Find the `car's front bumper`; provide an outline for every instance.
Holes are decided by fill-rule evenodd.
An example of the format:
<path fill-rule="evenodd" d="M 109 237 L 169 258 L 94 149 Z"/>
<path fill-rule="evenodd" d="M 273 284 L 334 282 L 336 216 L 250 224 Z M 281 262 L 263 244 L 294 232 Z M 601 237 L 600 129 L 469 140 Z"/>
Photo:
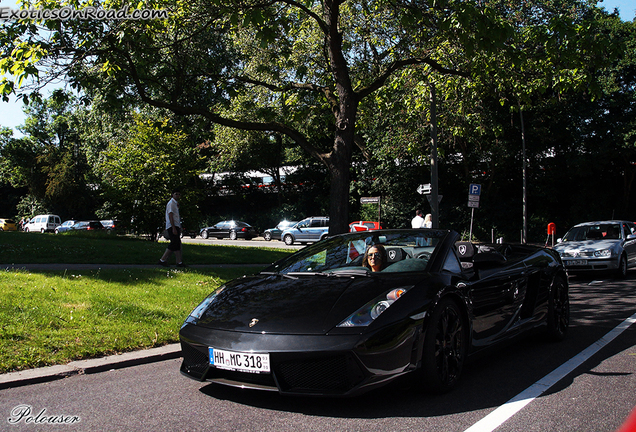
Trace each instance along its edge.
<path fill-rule="evenodd" d="M 293 335 L 246 333 L 205 329 L 194 325 L 186 325 L 180 332 L 183 361 L 181 367 L 181 373 L 195 380 L 206 381 L 243 388 L 277 391 L 286 394 L 348 396 L 360 393 L 390 381 L 414 369 L 417 361 L 417 353 L 413 351 L 418 334 L 416 328 L 410 328 L 393 340 L 387 341 L 385 332 L 381 331 L 370 340 L 358 334 L 328 335 Z M 269 353 L 272 373 L 260 374 L 225 370 L 212 367 L 209 360 L 209 347 L 241 352 Z"/>
<path fill-rule="evenodd" d="M 590 272 L 613 271 L 617 270 L 619 266 L 618 258 L 614 257 L 608 258 L 567 258 L 561 257 L 562 261 L 567 272 Z"/>

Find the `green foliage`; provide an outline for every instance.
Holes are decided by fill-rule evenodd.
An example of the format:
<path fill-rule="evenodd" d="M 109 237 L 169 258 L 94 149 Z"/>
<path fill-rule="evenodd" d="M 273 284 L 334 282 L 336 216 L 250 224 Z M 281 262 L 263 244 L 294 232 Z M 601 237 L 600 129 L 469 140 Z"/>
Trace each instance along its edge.
<path fill-rule="evenodd" d="M 109 144 L 97 169 L 103 180 L 104 192 L 111 214 L 122 220 L 131 220 L 135 230 L 141 233 L 156 233 L 158 227 L 163 227 L 165 206 L 174 188 L 181 188 L 183 195 L 181 206 L 181 214 L 184 219 L 188 217 L 189 199 L 196 203 L 196 192 L 187 188 L 193 184 L 201 167 L 201 161 L 196 148 L 185 133 L 170 126 L 167 120 L 156 121 L 138 116 L 128 139 Z"/>

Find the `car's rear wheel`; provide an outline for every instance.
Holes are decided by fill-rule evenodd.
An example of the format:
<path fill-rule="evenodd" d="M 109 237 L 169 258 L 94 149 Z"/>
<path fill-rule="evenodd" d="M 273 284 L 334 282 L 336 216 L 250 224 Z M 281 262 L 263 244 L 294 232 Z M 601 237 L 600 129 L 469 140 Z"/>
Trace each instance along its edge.
<path fill-rule="evenodd" d="M 288 234 L 284 236 L 284 241 L 286 245 L 293 245 L 294 241 L 294 239 L 292 235 L 290 234 Z"/>
<path fill-rule="evenodd" d="M 548 319 L 547 317 L 548 327 L 547 332 L 550 339 L 558 341 L 562 340 L 565 336 L 569 326 L 570 312 L 569 295 L 567 283 L 561 276 L 557 276 L 551 285 L 548 301 Z"/>
<path fill-rule="evenodd" d="M 444 392 L 451 390 L 459 380 L 467 352 L 467 328 L 458 305 L 452 299 L 446 298 L 441 300 L 433 312 L 427 326 L 422 355 L 422 364 L 421 377 L 427 391 Z"/>
<path fill-rule="evenodd" d="M 235 231 L 230 231 L 229 236 L 230 240 L 235 240 L 237 239 L 237 235 Z"/>
<path fill-rule="evenodd" d="M 271 241 L 272 239 L 271 233 L 267 232 L 263 234 L 264 240 L 267 241 Z"/>
<path fill-rule="evenodd" d="M 207 231 L 208 230 L 205 230 L 201 232 L 201 236 L 203 239 L 207 239 L 209 235 Z"/>
<path fill-rule="evenodd" d="M 624 255 L 625 254 L 621 255 L 616 273 L 616 277 L 623 279 L 627 277 L 628 267 L 626 256 Z"/>

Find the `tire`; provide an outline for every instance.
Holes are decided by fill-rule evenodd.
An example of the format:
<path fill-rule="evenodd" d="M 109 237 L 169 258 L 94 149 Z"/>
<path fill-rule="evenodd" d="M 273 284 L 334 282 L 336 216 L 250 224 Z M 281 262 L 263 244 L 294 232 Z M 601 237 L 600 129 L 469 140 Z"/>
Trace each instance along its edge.
<path fill-rule="evenodd" d="M 43 228 L 42 227 L 40 231 L 43 235 L 45 233 L 45 229 Z"/>
<path fill-rule="evenodd" d="M 320 241 L 324 240 L 324 239 L 328 238 L 328 234 L 324 234 L 320 237 Z"/>
<path fill-rule="evenodd" d="M 230 240 L 237 240 L 237 235 L 235 231 L 230 231 L 229 236 Z"/>
<path fill-rule="evenodd" d="M 54 233 L 57 234 L 55 235 L 59 234 L 59 230 L 57 229 L 56 228 Z"/>
<path fill-rule="evenodd" d="M 271 233 L 267 232 L 263 234 L 264 240 L 267 241 L 271 241 L 272 239 Z"/>
<path fill-rule="evenodd" d="M 458 305 L 452 300 L 448 298 L 442 298 L 431 315 L 428 323 L 423 347 L 421 377 L 426 391 L 441 393 L 449 391 L 456 385 L 460 377 L 467 352 L 467 328 Z"/>
<path fill-rule="evenodd" d="M 619 260 L 618 267 L 616 271 L 616 277 L 620 279 L 625 279 L 627 276 L 628 269 L 628 265 L 627 260 L 625 254 L 622 254 Z"/>
<path fill-rule="evenodd" d="M 570 310 L 568 286 L 562 276 L 557 276 L 551 285 L 548 301 L 547 334 L 549 339 L 553 341 L 558 341 L 563 340 L 569 328 Z"/>
<path fill-rule="evenodd" d="M 294 239 L 292 235 L 290 234 L 286 234 L 284 238 L 284 241 L 286 245 L 293 245 L 294 241 Z"/>
<path fill-rule="evenodd" d="M 207 239 L 209 235 L 207 231 L 208 230 L 205 230 L 201 232 L 201 236 L 203 239 Z"/>

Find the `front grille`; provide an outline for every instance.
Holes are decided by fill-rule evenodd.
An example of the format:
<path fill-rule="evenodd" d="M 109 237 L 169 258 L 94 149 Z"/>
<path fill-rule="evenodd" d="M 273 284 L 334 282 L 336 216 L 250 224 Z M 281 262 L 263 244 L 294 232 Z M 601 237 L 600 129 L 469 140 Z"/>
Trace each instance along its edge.
<path fill-rule="evenodd" d="M 209 366 L 208 348 L 204 346 L 199 347 L 199 349 L 189 344 L 181 342 L 181 348 L 183 359 L 181 370 L 191 376 L 198 379 L 203 379 L 203 375 L 204 375 Z"/>
<path fill-rule="evenodd" d="M 285 391 L 315 392 L 342 393 L 352 389 L 364 379 L 364 375 L 357 362 L 350 355 L 339 355 L 320 358 L 284 361 L 279 364 L 276 373 L 281 388 Z"/>

